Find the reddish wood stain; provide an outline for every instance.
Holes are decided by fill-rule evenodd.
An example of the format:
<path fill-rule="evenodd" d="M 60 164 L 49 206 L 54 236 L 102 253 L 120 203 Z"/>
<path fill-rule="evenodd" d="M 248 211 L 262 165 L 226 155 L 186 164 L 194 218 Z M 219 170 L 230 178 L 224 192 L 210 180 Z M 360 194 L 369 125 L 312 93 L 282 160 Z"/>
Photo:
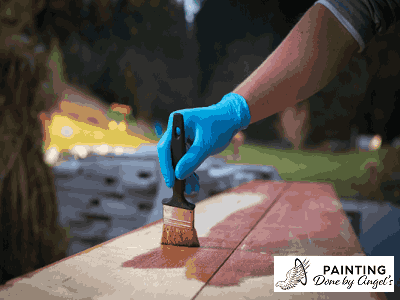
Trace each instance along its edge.
<path fill-rule="evenodd" d="M 218 223 L 211 228 L 208 237 L 199 237 L 200 245 L 203 247 L 211 247 L 228 248 L 232 249 L 236 247 L 245 237 L 256 224 L 260 219 L 264 213 L 266 209 L 262 204 L 244 209 L 234 213 L 229 216 L 223 221 Z"/>
<path fill-rule="evenodd" d="M 273 275 L 273 261 L 271 255 L 266 255 L 242 251 L 236 251 L 228 261 L 224 264 L 224 262 L 234 250 L 222 249 L 193 248 L 170 246 L 161 245 L 160 247 L 148 253 L 139 256 L 122 264 L 122 266 L 131 268 L 146 269 L 186 268 L 185 274 L 188 279 L 195 279 L 203 282 L 207 282 L 215 272 L 215 277 L 208 284 L 219 286 L 237 285 L 243 277 Z M 217 274 L 216 272 L 221 265 L 223 265 Z"/>
<path fill-rule="evenodd" d="M 234 213 L 221 222 L 211 228 L 210 233 L 208 237 L 199 237 L 201 248 L 195 248 L 168 246 L 161 245 L 160 247 L 148 253 L 136 257 L 132 260 L 123 263 L 123 267 L 150 269 L 155 268 L 186 268 L 186 275 L 189 279 L 193 278 L 201 281 L 206 282 L 217 269 L 234 250 L 255 225 L 262 216 L 266 209 L 265 205 L 260 204 L 253 207 L 247 208 Z"/>
<path fill-rule="evenodd" d="M 243 184 L 230 190 L 226 191 L 226 193 L 250 193 L 248 192 L 255 193 L 260 193 L 266 195 L 268 195 L 271 200 L 275 199 L 280 192 L 281 192 L 283 188 L 288 187 L 292 184 L 286 182 L 272 181 L 255 180 L 248 183 Z"/>
<path fill-rule="evenodd" d="M 339 209 L 334 202 L 338 202 L 337 197 L 332 189 L 328 186 L 324 184 L 306 183 L 293 183 L 289 189 L 285 191 L 281 197 L 268 214 L 268 222 L 271 227 L 276 226 L 287 226 L 302 227 L 307 233 L 322 232 L 326 238 L 332 238 L 338 235 L 342 229 L 341 226 L 347 219 L 343 211 Z"/>
<path fill-rule="evenodd" d="M 121 267 L 125 267 L 141 269 L 154 269 L 177 268 L 186 268 L 186 277 L 189 279 L 195 279 L 206 282 L 229 255 L 233 251 L 229 249 L 218 249 L 196 248 L 182 247 L 166 245 L 160 245 L 160 247 L 148 253 L 138 256 L 131 260 L 123 263 Z"/>
<path fill-rule="evenodd" d="M 286 251 L 293 251 L 297 248 L 301 250 L 310 245 L 308 234 L 301 228 L 275 227 L 264 227 L 268 224 L 258 224 L 256 228 L 251 233 L 243 242 L 239 249 L 242 250 L 251 251 L 256 253 L 267 254 L 271 255 Z"/>
<path fill-rule="evenodd" d="M 270 207 L 286 185 L 284 182 L 277 182 L 253 181 L 254 182 L 247 183 L 231 190 L 232 193 L 249 193 L 249 191 L 256 193 L 262 193 L 269 196 L 259 204 L 245 208 L 235 212 L 228 216 L 222 221 L 218 223 L 211 228 L 207 238 L 199 237 L 201 247 L 213 247 L 234 249 L 250 231 Z"/>
<path fill-rule="evenodd" d="M 286 251 L 294 252 L 306 249 L 318 248 L 317 252 L 326 255 L 351 255 L 362 252 L 360 245 L 347 219 L 343 210 L 338 208 L 335 202 L 336 196 L 334 191 L 330 186 L 325 184 L 301 183 L 291 183 L 290 188 L 283 192 L 282 196 L 279 200 L 272 208 L 270 212 L 264 217 L 244 241 L 240 249 L 273 254 Z"/>
<path fill-rule="evenodd" d="M 260 192 L 268 195 L 269 197 L 259 204 L 249 207 L 233 213 L 210 229 L 210 234 L 206 237 L 199 237 L 200 244 L 200 248 L 193 248 L 169 246 L 162 245 L 158 248 L 124 263 L 123 267 L 150 269 L 155 268 L 186 268 L 186 275 L 188 279 L 195 279 L 206 282 L 212 275 L 223 263 L 263 216 L 284 187 L 286 183 L 269 183 L 251 182 L 234 189 L 230 192 Z M 256 268 L 257 262 L 255 261 L 250 264 L 244 262 L 241 267 L 246 269 L 244 272 L 238 274 L 230 284 L 236 284 L 241 277 L 250 274 L 266 273 Z M 267 269 L 271 273 L 270 265 Z M 268 256 L 263 256 L 264 261 Z M 265 232 L 261 234 L 265 237 Z"/>
<path fill-rule="evenodd" d="M 267 189 L 269 198 L 257 205 L 243 209 L 232 214 L 212 228 L 208 237 L 199 237 L 201 248 L 186 248 L 182 247 L 160 248 L 135 258 L 123 264 L 124 267 L 145 268 L 187 268 L 186 274 L 188 278 L 194 278 L 206 282 L 218 267 L 240 243 L 242 243 L 213 278 L 209 284 L 218 286 L 235 285 L 244 277 L 251 276 L 265 276 L 273 274 L 273 259 L 272 255 L 287 252 L 295 253 L 316 247 L 321 248 L 325 255 L 350 255 L 360 252 L 359 245 L 353 231 L 349 232 L 349 228 L 342 225 L 348 222 L 344 213 L 334 202 L 336 197 L 334 192 L 329 186 L 309 183 L 289 184 L 290 188 L 285 190 L 279 195 L 283 185 L 278 189 L 273 189 L 271 183 L 263 184 L 251 182 L 233 190 L 235 192 L 257 191 L 266 193 Z M 276 197 L 280 198 L 268 213 L 268 208 L 272 205 Z M 340 234 L 347 231 L 347 240 Z M 218 248 L 208 254 L 212 247 Z M 218 252 L 224 249 L 228 252 Z"/>

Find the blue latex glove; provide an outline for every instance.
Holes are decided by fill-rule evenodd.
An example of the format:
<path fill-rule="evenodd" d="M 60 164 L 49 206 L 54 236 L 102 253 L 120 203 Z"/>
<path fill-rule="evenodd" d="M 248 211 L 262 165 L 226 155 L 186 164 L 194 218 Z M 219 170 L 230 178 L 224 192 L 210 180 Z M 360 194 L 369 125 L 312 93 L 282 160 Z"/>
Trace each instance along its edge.
<path fill-rule="evenodd" d="M 186 178 L 186 193 L 197 192 L 200 186 L 197 175 L 193 173 L 207 157 L 221 152 L 227 148 L 235 134 L 241 130 L 247 128 L 250 122 L 250 112 L 246 100 L 240 95 L 233 93 L 229 93 L 223 97 L 221 101 L 217 104 L 202 108 L 186 109 L 175 112 L 183 115 L 185 127 L 185 137 L 187 145 L 191 145 L 187 152 L 178 163 L 176 167 L 175 174 L 173 169 L 170 149 L 172 133 L 173 113 L 170 115 L 167 129 L 158 144 L 157 148 L 161 170 L 165 181 L 168 187 L 173 187 L 175 181 L 175 177 L 181 180 Z"/>
<path fill-rule="evenodd" d="M 158 122 L 156 121 L 154 124 L 154 130 L 156 134 L 157 137 L 160 138 L 162 137 L 163 131 L 162 125 Z"/>

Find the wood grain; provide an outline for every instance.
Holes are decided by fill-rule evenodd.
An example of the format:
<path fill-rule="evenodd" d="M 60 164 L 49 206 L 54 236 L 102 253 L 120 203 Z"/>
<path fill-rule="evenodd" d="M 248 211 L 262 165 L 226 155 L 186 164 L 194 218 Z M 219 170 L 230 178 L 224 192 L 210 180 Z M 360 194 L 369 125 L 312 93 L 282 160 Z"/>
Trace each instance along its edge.
<path fill-rule="evenodd" d="M 0 298 L 15 299 L 31 298 L 46 299 L 129 299 L 133 297 L 137 299 L 157 298 L 168 299 L 187 299 L 193 296 L 224 261 L 229 254 L 231 250 L 219 249 L 208 249 L 165 246 L 160 246 L 160 240 L 162 225 L 161 223 L 116 240 L 112 243 L 108 243 L 87 253 L 73 257 L 41 271 L 30 278 L 22 278 L 11 287 L 0 292 Z"/>
<path fill-rule="evenodd" d="M 273 256 L 278 255 L 338 255 L 363 254 L 357 240 L 332 188 L 328 185 L 309 183 L 265 182 L 258 181 L 245 184 L 237 188 L 198 203 L 195 210 L 195 224 L 200 242 L 200 248 L 192 248 L 161 245 L 162 220 L 147 225 L 42 269 L 19 278 L 2 287 L 0 291 L 0 299 L 22 299 L 26 298 L 51 299 L 199 299 L 205 298 L 232 299 L 251 299 L 271 297 L 275 299 L 347 299 L 347 295 L 339 294 L 273 294 Z M 352 299 L 374 299 L 377 295 L 351 293 Z"/>
<path fill-rule="evenodd" d="M 275 255 L 352 255 L 358 253 L 362 253 L 362 249 L 335 193 L 331 186 L 326 184 L 306 183 L 295 182 L 291 184 L 289 188 L 284 191 L 278 201 L 256 226 L 251 233 L 242 243 L 239 248 L 241 250 L 261 252 L 263 251 Z"/>
<path fill-rule="evenodd" d="M 386 299 L 382 293 L 278 293 L 274 293 L 273 256 L 278 255 L 364 255 L 334 191 L 329 185 L 310 183 L 291 183 L 289 188 L 281 194 L 279 200 L 255 227 L 195 298 L 197 299 L 300 299 Z"/>
<path fill-rule="evenodd" d="M 207 299 L 220 299 L 225 300 L 238 299 L 244 299 L 248 300 L 253 299 L 305 300 L 318 299 L 344 300 L 385 299 L 377 295 L 373 293 L 278 293 L 274 293 L 274 279 L 273 272 L 274 268 L 273 259 L 270 255 L 239 250 L 235 252 L 200 292 L 194 299 L 198 300 Z"/>
<path fill-rule="evenodd" d="M 287 186 L 285 182 L 267 182 L 254 181 L 240 186 L 228 192 L 205 200 L 197 204 L 195 211 L 195 225 L 198 235 L 201 247 L 214 248 L 212 247 L 234 249 L 239 244 L 277 199 L 278 196 Z"/>
<path fill-rule="evenodd" d="M 186 299 L 194 296 L 201 287 L 224 262 L 261 217 L 283 188 L 285 183 L 269 183 L 262 187 L 255 187 L 256 193 L 249 192 L 251 188 L 261 184 L 251 183 L 248 188 L 241 186 L 238 192 L 233 191 L 206 200 L 198 204 L 195 211 L 195 225 L 199 235 L 201 248 L 189 248 L 160 245 L 162 229 L 162 222 L 157 222 L 149 226 L 136 230 L 90 249 L 81 254 L 69 258 L 47 268 L 20 278 L 0 292 L 0 298 L 4 295 L 9 299 L 19 299 L 27 296 L 45 299 L 72 298 L 72 299 L 125 298 L 134 296 L 140 299 L 150 295 L 162 297 L 164 299 Z"/>

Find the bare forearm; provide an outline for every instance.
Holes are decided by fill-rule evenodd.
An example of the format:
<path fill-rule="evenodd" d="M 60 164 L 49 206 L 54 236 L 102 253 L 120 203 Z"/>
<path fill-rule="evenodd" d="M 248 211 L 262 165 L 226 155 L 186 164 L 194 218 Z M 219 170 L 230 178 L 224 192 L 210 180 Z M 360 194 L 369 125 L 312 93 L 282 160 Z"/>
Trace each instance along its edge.
<path fill-rule="evenodd" d="M 358 44 L 351 35 L 341 24 L 331 12 L 319 3 L 308 10 L 308 11 L 280 45 L 248 78 L 233 91 L 246 99 L 250 109 L 251 123 L 256 122 L 310 97 L 329 83 L 349 61 L 358 48 Z"/>

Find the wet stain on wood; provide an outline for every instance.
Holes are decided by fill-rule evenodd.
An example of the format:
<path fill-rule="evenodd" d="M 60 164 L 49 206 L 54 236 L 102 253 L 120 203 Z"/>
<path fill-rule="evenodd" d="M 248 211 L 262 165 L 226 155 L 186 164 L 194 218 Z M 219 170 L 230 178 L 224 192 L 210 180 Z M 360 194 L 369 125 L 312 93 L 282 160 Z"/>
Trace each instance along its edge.
<path fill-rule="evenodd" d="M 145 269 L 161 269 L 186 268 L 186 277 L 189 279 L 196 279 L 203 282 L 207 282 L 207 281 L 217 269 L 223 263 L 233 250 L 227 249 L 218 249 L 196 248 L 183 247 L 167 245 L 161 245 L 160 247 L 123 263 L 122 267 L 128 268 Z"/>

